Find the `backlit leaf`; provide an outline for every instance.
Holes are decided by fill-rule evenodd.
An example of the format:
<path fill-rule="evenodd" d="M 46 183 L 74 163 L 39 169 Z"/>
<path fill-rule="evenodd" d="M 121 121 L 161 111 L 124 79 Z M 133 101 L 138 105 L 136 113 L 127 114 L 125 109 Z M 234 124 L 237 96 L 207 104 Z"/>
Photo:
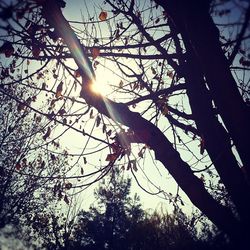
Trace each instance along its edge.
<path fill-rule="evenodd" d="M 93 66 L 95 70 L 97 69 L 97 65 L 99 65 L 99 62 L 98 61 L 94 61 Z"/>
<path fill-rule="evenodd" d="M 50 156 L 52 161 L 55 161 L 56 160 L 56 156 L 55 155 L 51 153 Z"/>
<path fill-rule="evenodd" d="M 122 88 L 124 84 L 122 80 L 121 80 L 119 84 L 119 88 Z"/>
<path fill-rule="evenodd" d="M 160 19 L 161 18 L 157 18 L 155 21 L 155 24 L 159 23 Z"/>
<path fill-rule="evenodd" d="M 108 162 L 115 161 L 117 158 L 117 154 L 113 153 L 114 154 L 108 154 L 106 158 L 106 161 L 110 161 Z"/>
<path fill-rule="evenodd" d="M 152 67 L 151 68 L 152 74 L 156 75 L 155 74 L 157 73 L 155 69 Z"/>
<path fill-rule="evenodd" d="M 106 136 L 111 136 L 112 132 L 112 130 L 109 130 L 106 134 L 108 135 Z"/>
<path fill-rule="evenodd" d="M 71 189 L 72 187 L 72 183 L 69 182 L 65 184 L 65 188 L 67 189 Z"/>
<path fill-rule="evenodd" d="M 172 71 L 168 71 L 167 73 L 167 77 L 168 76 L 171 78 L 175 77 L 174 76 L 174 75 Z"/>
<path fill-rule="evenodd" d="M 84 164 L 87 164 L 87 160 L 85 156 L 84 158 L 83 156 Z"/>
<path fill-rule="evenodd" d="M 145 150 L 143 147 L 138 153 L 138 156 L 141 158 L 143 158 L 143 154 Z"/>
<path fill-rule="evenodd" d="M 169 111 L 167 105 L 165 105 L 162 109 L 162 113 L 163 115 L 167 115 Z"/>
<path fill-rule="evenodd" d="M 200 154 L 203 154 L 205 150 L 205 142 L 204 138 L 201 138 L 200 141 L 200 146 L 199 144 L 200 148 Z"/>
<path fill-rule="evenodd" d="M 34 46 L 32 49 L 32 53 L 33 57 L 38 58 L 40 54 L 41 50 L 38 46 Z"/>
<path fill-rule="evenodd" d="M 131 168 L 131 162 L 129 161 L 127 166 L 127 170 L 130 170 Z"/>
<path fill-rule="evenodd" d="M 7 58 L 9 58 L 14 52 L 14 47 L 13 47 L 11 42 L 8 41 L 4 43 L 0 48 L 0 53 L 4 53 Z"/>
<path fill-rule="evenodd" d="M 19 112 L 25 109 L 26 105 L 25 107 L 25 104 L 21 103 L 19 103 L 17 107 L 17 111 Z"/>
<path fill-rule="evenodd" d="M 74 75 L 77 79 L 78 78 L 81 76 L 80 71 L 78 68 L 76 71 L 75 69 Z"/>
<path fill-rule="evenodd" d="M 43 91 L 44 90 L 46 89 L 46 84 L 47 83 L 43 82 L 42 87 Z"/>
<path fill-rule="evenodd" d="M 64 115 L 66 112 L 66 110 L 62 108 L 62 110 L 61 108 L 58 112 L 59 115 Z"/>
<path fill-rule="evenodd" d="M 51 128 L 49 127 L 48 126 L 47 131 L 43 137 L 44 141 L 45 140 L 50 136 L 51 132 Z"/>
<path fill-rule="evenodd" d="M 93 109 L 91 109 L 90 113 L 89 117 L 90 115 L 90 119 L 93 119 L 94 117 L 93 113 Z"/>
<path fill-rule="evenodd" d="M 106 125 L 107 124 L 103 124 L 102 132 L 105 133 L 107 128 Z"/>
<path fill-rule="evenodd" d="M 15 167 L 15 169 L 19 171 L 21 168 L 21 164 L 19 163 L 17 163 Z"/>
<path fill-rule="evenodd" d="M 58 86 L 57 85 L 56 94 L 56 98 L 60 97 L 61 95 L 62 97 L 63 83 L 64 82 L 60 82 Z"/>
<path fill-rule="evenodd" d="M 66 204 L 69 204 L 69 200 L 67 196 L 65 194 L 64 199 L 64 200 Z"/>
<path fill-rule="evenodd" d="M 101 21 L 105 21 L 107 18 L 107 12 L 103 11 L 99 14 L 99 18 Z"/>
<path fill-rule="evenodd" d="M 136 165 L 136 161 L 134 159 L 133 161 L 131 161 L 134 172 L 135 171 L 139 170 L 138 169 Z"/>
<path fill-rule="evenodd" d="M 100 125 L 101 119 L 99 116 L 97 116 L 96 121 L 96 126 L 98 127 Z"/>
<path fill-rule="evenodd" d="M 100 55 L 100 51 L 99 48 L 93 48 L 91 51 L 91 52 L 93 59 L 95 59 Z"/>

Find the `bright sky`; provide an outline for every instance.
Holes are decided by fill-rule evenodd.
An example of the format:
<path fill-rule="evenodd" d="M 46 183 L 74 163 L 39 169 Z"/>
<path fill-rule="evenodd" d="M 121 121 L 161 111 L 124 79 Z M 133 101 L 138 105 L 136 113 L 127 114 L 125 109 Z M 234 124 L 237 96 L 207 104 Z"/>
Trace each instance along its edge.
<path fill-rule="evenodd" d="M 136 175 L 140 184 L 147 190 L 153 193 L 156 192 L 155 185 L 169 193 L 176 194 L 177 190 L 177 186 L 172 178 L 165 169 L 162 164 L 154 161 L 154 152 L 147 150 L 146 153 L 147 157 L 138 161 L 139 170 Z M 94 86 L 94 91 L 101 93 L 102 95 L 114 98 L 118 101 L 123 101 L 123 95 L 112 94 L 112 85 L 119 86 L 119 82 L 124 81 L 122 75 L 119 75 L 119 70 L 109 61 L 104 58 L 97 58 L 96 60 L 100 63 L 97 67 L 96 74 L 96 82 Z M 81 1 L 73 0 L 67 2 L 66 8 L 64 9 L 64 13 L 67 19 L 73 21 L 81 20 L 81 16 L 86 19 L 86 10 L 93 13 L 94 21 L 101 10 L 108 11 L 108 15 L 112 15 L 106 5 L 101 5 L 102 1 L 97 1 L 87 2 Z M 161 206 L 168 209 L 172 208 L 167 200 L 164 199 L 164 196 L 160 195 L 162 198 L 148 194 L 138 187 L 138 186 L 134 180 L 133 183 L 132 190 L 140 195 L 142 203 L 146 209 L 150 209 L 161 208 Z M 83 143 L 82 138 L 77 134 L 72 133 L 64 138 L 64 143 L 70 151 L 74 151 L 81 150 Z M 93 200 L 92 187 L 82 193 L 84 207 L 89 205 Z M 184 200 L 185 206 L 184 211 L 188 212 L 192 211 L 193 207 L 186 196 L 181 192 L 180 192 Z M 192 163 L 193 156 L 188 152 L 182 149 L 181 152 L 182 159 Z M 99 159 L 105 159 L 107 150 L 106 152 L 105 150 L 98 160 L 95 156 L 89 156 L 90 161 L 98 165 Z M 193 150 L 196 154 L 199 150 L 199 142 L 193 143 Z M 133 152 L 136 159 L 141 145 L 134 147 Z M 167 129 L 165 121 L 159 122 L 159 127 L 163 130 Z M 105 36 L 105 21 L 102 26 L 102 35 Z M 188 110 L 188 100 L 182 100 L 187 108 Z M 167 132 L 166 134 L 168 138 L 172 138 L 172 134 Z M 95 131 L 95 136 L 102 132 L 97 129 Z M 132 60 L 130 65 L 131 68 L 136 67 Z M 209 158 L 204 158 L 202 162 L 209 162 Z M 78 28 L 83 30 L 87 27 L 82 27 L 79 24 Z M 237 12 L 234 12 L 233 18 L 237 18 Z M 94 126 L 94 119 L 90 124 L 89 126 Z M 88 146 L 93 148 L 92 141 L 91 141 Z M 222 19 L 218 18 L 218 22 L 222 21 Z M 125 173 L 131 177 L 131 173 Z M 150 180 L 154 184 L 150 185 Z M 149 181 L 146 176 L 150 177 Z M 141 108 L 145 108 L 142 105 Z"/>
<path fill-rule="evenodd" d="M 140 184 L 148 191 L 154 193 L 158 191 L 150 183 L 146 176 L 150 176 L 150 180 L 153 184 L 170 193 L 175 194 L 177 190 L 177 186 L 172 178 L 168 173 L 161 163 L 154 161 L 154 152 L 147 149 L 146 156 L 147 154 L 146 161 L 142 159 L 138 163 L 139 169 L 140 169 L 136 175 Z M 94 91 L 98 92 L 105 96 L 112 93 L 112 87 L 110 85 L 118 86 L 121 80 L 124 80 L 116 73 L 120 71 L 117 71 L 108 60 L 96 58 L 101 62 L 97 67 L 96 74 L 96 82 L 94 86 Z M 135 181 L 133 181 L 132 190 L 140 195 L 142 204 L 143 204 L 145 209 L 159 209 L 163 207 L 165 209 L 172 209 L 172 206 L 169 206 L 169 202 L 165 200 L 163 195 L 159 194 L 161 198 L 155 195 L 151 195 L 139 188 Z M 69 20 L 78 21 L 76 20 L 81 20 L 81 16 L 84 16 L 86 10 L 86 6 L 84 6 L 84 1 L 73 0 L 68 2 L 64 11 L 65 17 Z M 64 137 L 64 142 L 69 151 L 78 151 L 82 148 L 83 142 L 77 133 L 72 132 Z M 99 1 L 87 2 L 88 12 L 95 11 L 97 16 L 100 10 L 107 10 L 107 5 L 99 5 L 98 2 L 102 3 L 104 1 Z M 91 188 L 85 191 L 81 194 L 83 198 L 83 205 L 86 206 L 93 201 L 93 189 Z M 192 206 L 184 194 L 184 201 L 186 204 L 185 208 L 189 211 L 192 209 Z M 136 159 L 139 151 L 142 146 L 136 146 L 133 151 Z M 88 157 L 88 161 L 96 161 L 99 159 Z M 92 9 L 91 7 L 92 2 L 99 8 Z M 95 135 L 98 135 L 98 130 L 95 130 Z M 105 152 L 101 158 L 106 157 Z M 122 94 L 117 98 L 122 99 Z M 190 157 L 187 153 L 187 161 Z M 132 175 L 126 172 L 131 177 Z M 166 126 L 163 124 L 159 126 Z M 79 25 L 78 28 L 82 28 Z M 91 148 L 91 142 L 89 144 Z M 104 69 L 103 65 L 106 66 Z"/>
<path fill-rule="evenodd" d="M 148 191 L 153 193 L 157 192 L 156 186 L 167 192 L 175 195 L 177 191 L 177 187 L 175 182 L 161 163 L 155 161 L 154 151 L 147 149 L 145 153 L 146 157 L 142 159 L 138 160 L 138 152 L 144 145 L 134 145 L 132 153 L 138 161 L 137 165 L 138 171 L 135 173 L 139 183 Z M 97 57 L 98 64 L 96 71 L 96 82 L 94 86 L 94 91 L 110 98 L 114 98 L 118 101 L 124 101 L 124 95 L 113 93 L 112 86 L 119 86 L 121 81 L 127 81 L 119 74 L 119 70 L 111 62 L 104 58 Z M 79 0 L 68 0 L 65 8 L 63 11 L 67 20 L 74 21 L 82 20 L 82 17 L 86 19 L 86 11 L 93 13 L 93 17 L 98 17 L 100 10 L 106 11 L 111 15 L 107 6 L 102 4 L 102 0 L 89 1 Z M 69 153 L 80 154 L 86 145 L 86 153 L 102 148 L 103 144 L 101 145 L 92 139 L 85 137 L 74 131 L 69 131 L 62 136 L 60 141 L 67 149 Z M 149 210 L 160 209 L 171 211 L 172 207 L 162 194 L 156 195 L 151 195 L 142 190 L 132 178 L 132 193 L 138 193 L 144 208 Z M 86 155 L 88 162 L 85 166 L 82 159 L 71 170 L 69 174 L 79 174 L 79 169 L 84 166 L 84 173 L 88 173 L 89 171 L 93 171 L 93 166 L 99 166 L 104 163 L 109 149 L 105 149 L 98 155 Z M 96 183 L 75 197 L 77 201 L 78 208 L 86 209 L 95 201 L 93 193 L 94 188 L 98 187 L 98 183 Z M 90 119 L 88 115 L 82 118 L 88 121 L 85 130 L 88 131 L 94 129 L 94 136 L 99 137 L 103 136 L 101 127 L 96 128 L 95 123 L 95 117 Z M 185 204 L 183 210 L 188 213 L 194 209 L 188 198 L 180 191 L 182 197 Z M 193 162 L 193 156 L 186 150 L 180 148 L 182 159 L 188 162 Z M 172 132 L 167 129 L 168 124 L 162 120 L 158 124 L 162 131 L 167 130 L 165 133 L 168 138 L 172 139 Z M 53 136 L 59 135 L 66 128 L 62 126 L 53 131 Z M 101 27 L 101 34 L 105 37 L 105 33 L 108 29 L 107 24 L 103 23 Z M 192 146 L 196 154 L 199 150 L 199 142 L 195 141 Z M 88 26 L 73 24 L 76 27 L 84 32 Z M 131 59 L 128 66 L 135 69 L 137 67 Z M 138 105 L 137 110 L 143 109 L 146 104 Z M 183 99 L 184 106 L 186 106 L 188 111 L 188 101 Z M 131 171 L 125 171 L 124 174 L 132 177 Z M 74 184 L 78 185 L 78 180 L 72 180 Z M 209 159 L 205 157 L 203 163 L 208 162 Z M 53 85 L 55 81 L 53 79 L 49 84 Z M 76 108 L 80 109 L 83 107 L 79 104 Z M 78 89 L 73 95 L 78 96 Z M 73 62 L 68 63 L 75 66 Z M 93 30 L 88 30 L 92 34 Z M 73 193 L 78 190 L 72 190 Z M 83 44 L 87 46 L 90 44 Z M 62 203 L 64 207 L 66 205 Z"/>

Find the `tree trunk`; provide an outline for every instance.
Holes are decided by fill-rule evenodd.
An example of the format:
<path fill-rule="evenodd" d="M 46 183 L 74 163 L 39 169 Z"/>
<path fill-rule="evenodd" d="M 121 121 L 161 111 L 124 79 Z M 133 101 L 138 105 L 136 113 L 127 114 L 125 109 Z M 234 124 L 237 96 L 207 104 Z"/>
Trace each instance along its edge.
<path fill-rule="evenodd" d="M 200 134 L 202 134 L 206 149 L 219 175 L 234 203 L 241 218 L 242 223 L 247 224 L 250 222 L 250 213 L 249 215 L 250 207 L 250 197 L 249 186 L 244 177 L 243 173 L 240 169 L 233 153 L 232 152 L 230 138 L 227 132 L 216 116 L 215 110 L 213 110 L 212 101 L 209 94 L 209 91 L 206 87 L 202 72 L 201 72 L 194 56 L 190 52 L 186 52 L 187 57 L 185 77 L 187 85 L 187 91 L 193 116 Z"/>
<path fill-rule="evenodd" d="M 250 176 L 250 155 L 249 146 L 250 136 L 249 132 L 250 124 L 250 113 L 249 109 L 244 102 L 240 94 L 235 81 L 230 70 L 228 61 L 225 56 L 221 47 L 219 39 L 219 32 L 212 19 L 209 13 L 209 1 L 207 0 L 202 1 L 194 0 L 190 1 L 180 0 L 174 0 L 162 1 L 156 0 L 165 10 L 175 24 L 180 33 L 189 41 L 196 56 L 198 62 L 201 66 L 209 88 L 216 105 L 226 127 L 236 146 L 249 178 Z"/>
<path fill-rule="evenodd" d="M 187 88 L 187 94 L 189 98 L 189 102 L 192 110 L 192 114 L 200 135 L 201 135 L 207 151 L 210 157 L 210 158 L 227 190 L 237 208 L 239 214 L 241 218 L 242 223 L 247 225 L 250 220 L 249 214 L 250 208 L 250 203 L 245 201 L 250 200 L 249 186 L 246 181 L 243 173 L 239 167 L 231 148 L 231 141 L 228 133 L 216 116 L 216 111 L 213 109 L 211 95 L 207 89 L 202 70 L 200 67 L 196 57 L 193 53 L 192 46 L 185 31 L 180 28 L 186 51 L 184 55 L 181 49 L 179 39 L 176 34 L 178 34 L 174 24 L 173 26 L 170 19 L 169 24 L 176 44 L 176 51 L 179 51 L 179 58 L 180 68 L 182 69 L 182 73 L 185 79 Z"/>

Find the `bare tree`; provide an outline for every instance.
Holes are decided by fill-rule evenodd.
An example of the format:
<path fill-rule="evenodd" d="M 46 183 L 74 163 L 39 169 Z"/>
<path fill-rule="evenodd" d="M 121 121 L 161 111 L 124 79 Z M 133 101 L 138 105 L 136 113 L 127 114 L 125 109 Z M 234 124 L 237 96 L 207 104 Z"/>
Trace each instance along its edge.
<path fill-rule="evenodd" d="M 86 169 L 80 168 L 81 175 L 75 177 L 81 179 L 83 184 L 75 184 L 74 188 L 87 186 L 103 177 L 113 166 L 119 160 L 123 162 L 136 178 L 137 163 L 138 157 L 143 158 L 146 151 L 154 150 L 156 160 L 161 162 L 193 203 L 197 207 L 235 242 L 243 244 L 247 243 L 250 204 L 249 199 L 249 151 L 247 146 L 249 139 L 249 85 L 249 49 L 247 45 L 249 40 L 249 7 L 247 3 L 239 1 L 226 3 L 206 1 L 192 1 L 187 3 L 183 1 L 147 1 L 143 3 L 133 1 L 106 1 L 102 10 L 94 18 L 87 10 L 82 21 L 67 21 L 60 10 L 66 4 L 62 1 L 29 1 L 10 6 L 2 5 L 2 17 L 7 24 L 1 28 L 8 32 L 3 37 L 4 42 L 0 50 L 8 57 L 14 56 L 30 69 L 31 59 L 33 67 L 38 67 L 37 72 L 27 73 L 27 77 L 6 73 L 6 68 L 2 68 L 2 75 L 5 74 L 1 93 L 6 94 L 6 86 L 18 83 L 45 93 L 49 107 L 40 112 L 56 123 L 63 125 L 64 131 L 71 130 L 84 135 L 84 146 L 76 161 L 80 165 L 87 162 L 86 155 L 98 152 L 105 152 L 106 167 L 103 163 L 97 170 L 85 174 Z M 112 83 L 114 91 L 109 97 L 94 92 L 95 74 L 99 67 L 110 67 L 121 79 L 119 83 Z M 212 18 L 216 13 L 220 16 L 230 15 L 230 11 L 239 19 L 222 26 L 228 30 L 222 37 Z M 228 195 L 219 200 L 210 177 L 217 175 Z M 136 159 L 131 148 L 134 143 L 143 144 Z M 79 123 L 88 113 L 90 120 L 84 123 L 84 129 Z M 184 150 L 192 157 L 192 161 L 186 162 Z M 89 140 L 96 144 L 96 150 L 89 148 Z M 45 70 L 39 68 L 34 61 L 40 61 Z M 198 150 L 193 147 L 198 141 L 200 145 Z M 32 105 L 32 109 L 39 110 L 39 106 Z M 36 84 L 30 81 L 37 76 Z M 21 96 L 16 101 L 23 104 Z M 49 86 L 44 80 L 52 80 Z M 94 179 L 85 182 L 90 175 Z M 238 13 L 232 12 L 237 7 Z M 27 78 L 30 82 L 25 84 Z"/>

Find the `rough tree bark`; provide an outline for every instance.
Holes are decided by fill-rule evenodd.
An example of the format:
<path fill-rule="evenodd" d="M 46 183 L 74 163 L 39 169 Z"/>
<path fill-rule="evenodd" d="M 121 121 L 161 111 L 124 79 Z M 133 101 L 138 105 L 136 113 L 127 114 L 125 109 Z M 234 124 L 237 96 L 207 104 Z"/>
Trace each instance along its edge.
<path fill-rule="evenodd" d="M 244 102 L 240 94 L 235 81 L 231 73 L 229 66 L 229 62 L 223 52 L 219 39 L 219 32 L 210 15 L 209 14 L 209 8 L 210 0 L 201 1 L 197 0 L 188 1 L 182 0 L 176 0 L 164 1 L 156 0 L 156 2 L 162 6 L 175 24 L 184 39 L 192 45 L 192 53 L 194 53 L 198 62 L 201 66 L 207 83 L 219 112 L 228 131 L 236 146 L 249 178 L 250 176 L 250 159 L 249 146 L 250 136 L 249 132 L 250 124 L 250 110 Z"/>
<path fill-rule="evenodd" d="M 117 103 L 98 95 L 93 94 L 90 89 L 91 82 L 94 78 L 94 74 L 89 59 L 85 56 L 84 47 L 80 43 L 61 11 L 54 0 L 43 2 L 43 10 L 44 16 L 49 24 L 54 28 L 63 39 L 65 43 L 68 47 L 76 63 L 81 70 L 81 74 L 83 81 L 81 95 L 89 105 L 94 106 L 99 112 L 124 125 L 132 129 L 137 137 L 137 142 L 142 142 L 149 145 L 151 149 L 155 152 L 156 159 L 162 162 L 163 164 L 190 199 L 201 211 L 207 215 L 209 219 L 215 223 L 218 227 L 229 235 L 232 239 L 236 241 L 242 238 L 245 233 L 239 225 L 237 220 L 229 209 L 219 204 L 206 190 L 202 181 L 194 175 L 187 163 L 182 160 L 179 154 L 161 131 L 154 125 L 145 119 L 138 113 L 130 111 L 128 107 L 121 103 Z M 146 137 L 145 133 L 141 133 L 142 131 L 146 131 Z M 78 53 L 74 50 L 78 48 Z"/>
<path fill-rule="evenodd" d="M 206 87 L 203 76 L 198 69 L 198 64 L 194 64 L 194 58 L 187 58 L 187 69 L 193 73 L 186 77 L 187 83 L 187 92 L 193 116 L 199 131 L 202 135 L 205 145 L 205 147 L 212 161 L 234 204 L 241 219 L 242 225 L 249 223 L 250 219 L 249 215 L 250 207 L 249 201 L 250 197 L 249 186 L 245 178 L 243 173 L 239 167 L 236 159 L 232 151 L 230 138 L 227 132 L 216 116 L 215 112 L 213 108 L 208 89 Z"/>
<path fill-rule="evenodd" d="M 230 71 L 229 63 L 224 54 L 220 45 L 219 38 L 219 32 L 212 20 L 209 14 L 209 1 L 184 1 L 180 0 L 174 1 L 161 1 L 155 0 L 165 9 L 176 29 L 181 35 L 186 48 L 186 65 L 181 65 L 184 71 L 183 74 L 187 82 L 187 90 L 193 115 L 197 126 L 200 132 L 204 137 L 207 151 L 230 195 L 236 207 L 241 219 L 242 226 L 247 232 L 250 219 L 250 198 L 249 185 L 243 175 L 232 152 L 230 138 L 231 137 L 236 146 L 249 178 L 249 147 L 247 146 L 249 141 L 249 135 L 248 130 L 250 126 L 250 120 L 249 109 L 244 102 L 238 91 L 237 85 Z M 228 131 L 228 133 L 215 116 L 212 106 L 212 101 L 212 97 L 225 124 Z M 206 82 L 209 88 L 206 87 Z"/>
<path fill-rule="evenodd" d="M 230 137 L 228 133 L 216 116 L 217 114 L 212 104 L 211 94 L 205 83 L 203 72 L 197 59 L 194 53 L 188 36 L 185 31 L 181 32 L 186 50 L 185 54 L 180 53 L 180 57 L 186 60 L 180 60 L 180 67 L 182 68 L 182 72 L 186 82 L 187 89 L 187 93 L 192 111 L 192 114 L 199 132 L 205 143 L 205 147 L 213 163 L 219 174 L 221 179 L 224 184 L 236 207 L 241 218 L 242 223 L 247 225 L 250 219 L 249 215 L 250 207 L 250 203 L 245 201 L 250 200 L 249 184 L 246 181 L 243 173 L 239 167 L 236 159 L 232 151 Z M 170 26 L 173 34 L 178 33 L 173 25 Z"/>

